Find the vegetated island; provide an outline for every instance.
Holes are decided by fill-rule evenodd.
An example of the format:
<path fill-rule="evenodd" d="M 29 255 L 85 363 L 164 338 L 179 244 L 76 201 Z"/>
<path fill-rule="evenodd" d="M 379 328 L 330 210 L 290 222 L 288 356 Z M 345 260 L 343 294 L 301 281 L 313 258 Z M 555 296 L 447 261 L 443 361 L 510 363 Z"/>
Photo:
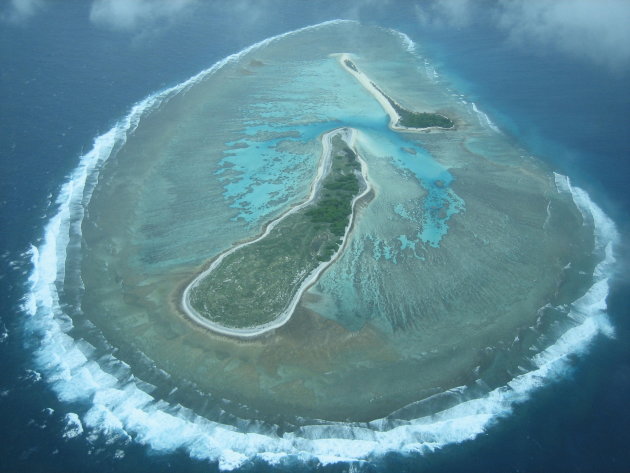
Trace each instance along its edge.
<path fill-rule="evenodd" d="M 416 112 L 407 110 L 386 94 L 366 75 L 358 69 L 355 63 L 350 59 L 348 54 L 344 53 L 339 55 L 339 63 L 349 72 L 378 100 L 390 117 L 390 126 L 393 130 L 400 131 L 409 131 L 439 129 L 450 129 L 454 127 L 454 122 L 446 116 L 437 113 L 425 112 Z"/>
<path fill-rule="evenodd" d="M 323 134 L 322 139 L 323 149 L 316 177 L 313 181 L 308 199 L 267 224 L 262 234 L 254 239 L 240 244 L 221 254 L 185 288 L 182 298 L 183 311 L 197 324 L 221 334 L 242 338 L 252 338 L 279 327 L 289 320 L 302 294 L 334 260 L 341 253 L 352 225 L 355 207 L 358 200 L 368 195 L 371 189 L 367 176 L 367 166 L 354 149 L 355 129 L 342 128 Z"/>
<path fill-rule="evenodd" d="M 312 184 L 308 199 L 267 224 L 259 237 L 235 246 L 221 254 L 183 290 L 182 309 L 197 324 L 221 334 L 241 338 L 252 338 L 284 325 L 290 318 L 302 294 L 336 258 L 343 249 L 352 224 L 356 202 L 367 195 L 371 189 L 367 176 L 367 166 L 354 149 L 355 129 L 341 128 L 322 135 L 323 150 L 316 177 Z M 452 120 L 438 113 L 418 112 L 407 110 L 386 94 L 359 69 L 346 53 L 339 55 L 339 62 L 348 71 L 374 96 L 390 117 L 390 127 L 395 131 L 420 131 L 454 128 Z"/>

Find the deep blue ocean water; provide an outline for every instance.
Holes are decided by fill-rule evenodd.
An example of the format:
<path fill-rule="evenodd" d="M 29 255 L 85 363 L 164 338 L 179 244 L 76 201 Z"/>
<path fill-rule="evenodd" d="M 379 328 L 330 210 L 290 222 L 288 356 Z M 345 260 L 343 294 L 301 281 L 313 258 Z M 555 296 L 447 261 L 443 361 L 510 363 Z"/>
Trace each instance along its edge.
<path fill-rule="evenodd" d="M 0 415 L 1 423 L 0 471 L 64 472 L 101 471 L 215 471 L 217 466 L 191 460 L 184 454 L 156 455 L 137 445 L 126 446 L 124 458 L 113 458 L 118 447 L 82 437 L 62 439 L 70 406 L 61 405 L 32 369 L 30 340 L 24 337 L 19 320 L 25 316 L 19 309 L 30 264 L 24 252 L 42 239 L 44 221 L 54 213 L 54 198 L 65 178 L 76 165 L 83 149 L 89 149 L 93 138 L 107 129 L 137 101 L 156 90 L 181 82 L 200 70 L 254 42 L 285 31 L 337 17 L 334 6 L 288 6 L 264 20 L 237 26 L 204 10 L 165 30 L 140 36 L 95 28 L 88 20 L 89 6 L 73 2 L 60 3 L 20 25 L 0 24 L 1 159 L 0 188 L 1 247 L 0 350 Z M 442 76 L 482 107 L 497 124 L 588 192 L 617 223 L 624 238 L 630 213 L 630 139 L 624 129 L 630 109 L 630 70 L 612 71 L 552 52 L 535 53 L 507 46 L 498 32 L 491 29 L 422 29 L 406 12 L 378 10 L 361 20 L 399 29 L 424 46 Z M 625 401 L 630 397 L 630 286 L 621 276 L 610 293 L 609 314 L 616 331 L 616 339 L 597 338 L 587 356 L 576 359 L 573 374 L 537 392 L 535 397 L 474 441 L 448 447 L 430 456 L 405 458 L 392 454 L 366 471 L 522 471 L 627 471 L 630 413 Z M 248 471 L 275 471 L 271 466 L 257 464 L 246 467 Z M 326 471 L 347 471 L 347 465 L 319 468 Z"/>

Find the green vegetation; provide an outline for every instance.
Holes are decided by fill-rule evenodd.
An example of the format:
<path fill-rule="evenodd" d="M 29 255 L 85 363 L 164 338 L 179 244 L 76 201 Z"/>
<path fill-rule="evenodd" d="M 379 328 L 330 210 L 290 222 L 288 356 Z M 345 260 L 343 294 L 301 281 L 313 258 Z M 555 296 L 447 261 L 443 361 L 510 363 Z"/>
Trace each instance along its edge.
<path fill-rule="evenodd" d="M 452 128 L 454 125 L 450 119 L 442 115 L 434 113 L 422 112 L 420 113 L 408 111 L 397 106 L 395 108 L 400 117 L 400 119 L 397 125 L 409 128 L 426 128 L 431 127 Z"/>
<path fill-rule="evenodd" d="M 413 112 L 406 109 L 401 106 L 386 94 L 372 82 L 371 83 L 389 102 L 400 117 L 399 122 L 395 125 L 411 128 L 425 128 L 432 127 L 451 128 L 455 125 L 450 119 L 440 114 L 425 112 Z"/>
<path fill-rule="evenodd" d="M 454 125 L 453 121 L 441 114 L 425 112 L 415 112 L 407 110 L 401 106 L 381 90 L 375 83 L 370 81 L 372 86 L 385 97 L 400 117 L 399 121 L 396 125 L 409 128 L 427 128 L 431 127 L 452 128 Z M 345 59 L 344 62 L 346 66 L 355 72 L 359 73 L 360 71 L 352 61 Z"/>
<path fill-rule="evenodd" d="M 190 304 L 200 315 L 224 326 L 238 328 L 257 326 L 273 321 L 285 310 L 305 279 L 323 262 L 329 261 L 339 248 L 352 212 L 352 201 L 359 192 L 363 182 L 360 172 L 360 165 L 354 152 L 348 147 L 338 134 L 332 141 L 332 159 L 330 171 L 323 179 L 317 198 L 313 203 L 281 220 L 265 237 L 226 256 L 220 264 L 190 291 Z"/>
<path fill-rule="evenodd" d="M 345 62 L 346 66 L 353 70 L 353 71 L 358 72 L 359 72 L 357 68 L 354 64 L 353 62 L 348 59 L 347 59 L 343 62 Z"/>
<path fill-rule="evenodd" d="M 306 213 L 313 223 L 323 224 L 327 225 L 327 229 L 334 235 L 343 236 L 352 211 L 351 206 L 352 200 L 359 190 L 359 184 L 357 173 L 360 168 L 355 153 L 348 148 L 340 146 L 341 140 L 337 135 L 333 141 L 334 148 L 340 148 L 340 152 L 333 158 L 331 171 L 324 182 L 320 197 L 316 202 Z M 333 252 L 325 251 L 324 255 L 319 255 L 324 262 L 331 256 Z"/>

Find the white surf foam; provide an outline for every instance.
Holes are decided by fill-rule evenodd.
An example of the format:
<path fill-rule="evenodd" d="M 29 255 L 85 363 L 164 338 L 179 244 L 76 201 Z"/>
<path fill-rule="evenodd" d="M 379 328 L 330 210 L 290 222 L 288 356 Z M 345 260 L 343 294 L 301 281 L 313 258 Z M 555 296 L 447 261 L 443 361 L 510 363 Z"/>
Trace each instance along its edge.
<path fill-rule="evenodd" d="M 6 341 L 8 339 L 9 335 L 8 329 L 4 323 L 2 323 L 2 324 L 0 327 L 0 343 L 2 343 Z"/>
<path fill-rule="evenodd" d="M 64 418 L 65 424 L 64 430 L 63 437 L 67 439 L 72 439 L 77 437 L 81 435 L 84 431 L 83 426 L 78 414 L 72 412 L 67 414 Z"/>
<path fill-rule="evenodd" d="M 483 432 L 497 419 L 510 413 L 515 403 L 525 401 L 536 388 L 566 372 L 568 355 L 584 351 L 593 337 L 600 333 L 612 333 L 605 314 L 610 268 L 614 261 L 612 246 L 616 238 L 615 226 L 581 189 L 568 187 L 578 205 L 592 215 L 596 230 L 597 246 L 606 253 L 596 271 L 596 282 L 585 295 L 573 304 L 572 315 L 578 323 L 556 342 L 533 359 L 536 369 L 515 378 L 509 383 L 480 398 L 468 400 L 434 415 L 410 420 L 382 419 L 374 421 L 371 426 L 389 426 L 381 429 L 340 423 L 307 426 L 282 436 L 245 431 L 201 417 L 180 406 L 172 405 L 156 399 L 144 391 L 128 375 L 119 379 L 103 370 L 96 360 L 90 359 L 91 348 L 67 334 L 73 323 L 60 308 L 58 288 L 63 284 L 66 250 L 73 225 L 82 218 L 83 206 L 89 199 L 91 191 L 85 183 L 136 127 L 141 117 L 175 94 L 248 52 L 296 32 L 291 32 L 261 42 L 223 60 L 184 83 L 153 95 L 134 106 L 129 114 L 109 131 L 96 139 L 92 150 L 81 158 L 81 163 L 62 188 L 57 199 L 58 213 L 47 224 L 42 245 L 31 249 L 32 271 L 29 278 L 30 290 L 24 302 L 24 310 L 31 315 L 27 325 L 42 337 L 35 361 L 61 400 L 69 402 L 82 402 L 88 406 L 81 416 L 66 417 L 70 425 L 90 429 L 112 438 L 130 438 L 159 452 L 187 451 L 191 457 L 216 462 L 222 470 L 233 470 L 254 457 L 275 464 L 290 458 L 306 461 L 316 459 L 321 463 L 352 462 L 371 459 L 389 452 L 429 452 L 447 445 L 471 439 Z M 308 28 L 316 28 L 336 22 L 328 22 Z"/>
<path fill-rule="evenodd" d="M 470 102 L 471 108 L 476 115 L 481 125 L 487 127 L 496 132 L 500 132 L 500 130 L 487 114 L 480 110 L 474 102 Z M 393 34 L 399 37 L 403 45 L 408 52 L 415 55 L 416 57 L 420 57 L 417 53 L 416 46 L 413 40 L 406 34 L 395 30 L 388 30 Z M 422 58 L 424 63 L 425 75 L 431 80 L 435 82 L 439 79 L 439 75 L 436 69 L 427 58 Z M 464 104 L 468 104 L 469 102 L 465 100 L 463 95 L 460 95 L 460 101 Z"/>
<path fill-rule="evenodd" d="M 554 177 L 554 181 L 558 192 L 560 193 L 565 192 L 570 193 L 570 186 L 568 177 L 564 175 L 555 172 L 553 173 Z"/>
<path fill-rule="evenodd" d="M 416 46 L 414 41 L 406 34 L 402 32 L 392 29 L 387 31 L 389 31 L 400 39 L 403 45 L 408 52 L 412 54 L 416 52 Z"/>
<path fill-rule="evenodd" d="M 474 102 L 470 102 L 473 110 L 477 116 L 481 125 L 487 126 L 494 131 L 499 132 L 500 130 L 488 116 L 487 114 L 480 110 L 478 108 Z"/>

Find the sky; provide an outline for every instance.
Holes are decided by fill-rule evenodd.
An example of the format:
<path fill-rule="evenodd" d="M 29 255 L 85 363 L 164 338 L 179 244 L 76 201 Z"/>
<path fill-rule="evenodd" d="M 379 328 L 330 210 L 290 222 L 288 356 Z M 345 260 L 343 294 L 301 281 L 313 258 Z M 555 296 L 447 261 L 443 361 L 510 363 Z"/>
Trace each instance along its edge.
<path fill-rule="evenodd" d="M 503 32 L 506 44 L 517 48 L 552 49 L 598 66 L 603 66 L 615 70 L 630 70 L 630 1 L 626 0 L 408 0 L 322 0 L 322 9 L 337 17 L 361 20 L 386 9 L 408 9 L 410 14 L 415 16 L 420 27 L 449 28 L 491 27 Z M 91 0 L 88 21 L 100 29 L 136 37 L 166 33 L 168 29 L 199 9 L 213 8 L 217 13 L 233 19 L 235 26 L 243 28 L 262 22 L 271 15 L 275 16 L 286 0 L 217 0 L 210 2 L 199 0 Z M 55 0 L 10 0 L 4 7 L 0 7 L 0 19 L 3 23 L 17 26 L 25 24 L 35 15 L 45 14 L 46 10 L 55 7 Z M 294 0 L 287 5 L 295 9 L 301 0 Z"/>

